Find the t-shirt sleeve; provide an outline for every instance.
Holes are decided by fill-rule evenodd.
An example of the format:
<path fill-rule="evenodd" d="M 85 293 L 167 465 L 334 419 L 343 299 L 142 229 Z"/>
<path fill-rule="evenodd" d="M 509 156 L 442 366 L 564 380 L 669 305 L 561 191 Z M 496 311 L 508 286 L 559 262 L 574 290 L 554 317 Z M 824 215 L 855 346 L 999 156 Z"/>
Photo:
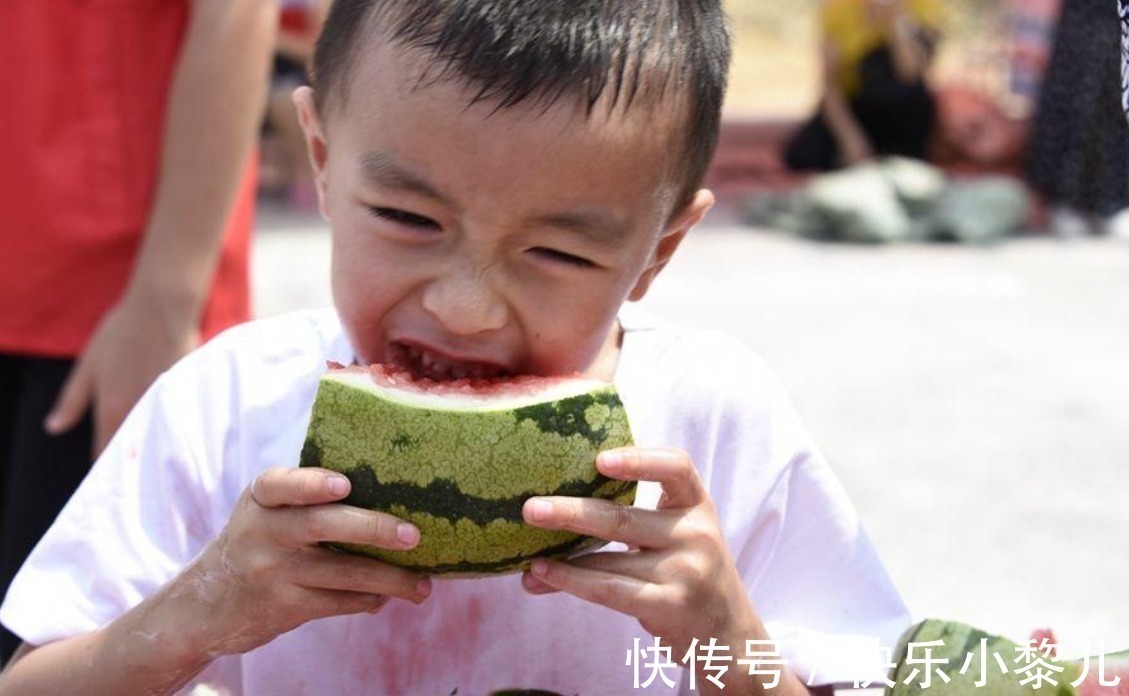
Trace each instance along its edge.
<path fill-rule="evenodd" d="M 711 369 L 721 369 L 726 378 L 710 387 L 716 394 L 710 439 L 699 463 L 709 469 L 710 488 L 737 565 L 755 607 L 782 657 L 802 681 L 818 684 L 879 680 L 886 671 L 881 647 L 893 647 L 898 636 L 910 624 L 910 616 L 840 482 L 807 433 L 775 377 L 750 351 L 720 345 L 712 351 Z M 745 658 L 746 646 L 734 646 L 735 658 Z"/>
<path fill-rule="evenodd" d="M 799 452 L 788 465 L 762 507 L 756 525 L 764 532 L 757 544 L 771 539 L 767 557 L 744 577 L 753 579 L 750 589 L 755 605 L 771 636 L 797 676 L 810 684 L 879 681 L 886 671 L 884 648 L 893 648 L 900 634 L 911 623 L 906 607 L 883 566 L 854 509 L 828 465 L 815 453 Z M 753 548 L 737 555 L 743 561 L 751 557 Z"/>
<path fill-rule="evenodd" d="M 141 399 L 11 584 L 0 611 L 0 621 L 28 644 L 38 645 L 95 630 L 133 607 L 170 579 L 203 548 L 216 532 L 211 506 L 207 502 L 216 482 L 192 465 L 196 455 L 178 437 L 179 426 L 193 418 L 191 405 L 180 403 L 165 374 Z"/>

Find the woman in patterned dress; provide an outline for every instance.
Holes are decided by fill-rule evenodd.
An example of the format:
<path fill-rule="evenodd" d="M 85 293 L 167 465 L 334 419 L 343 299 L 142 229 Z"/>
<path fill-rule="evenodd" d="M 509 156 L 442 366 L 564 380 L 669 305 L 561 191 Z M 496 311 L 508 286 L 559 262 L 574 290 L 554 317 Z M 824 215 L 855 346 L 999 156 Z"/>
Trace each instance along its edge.
<path fill-rule="evenodd" d="M 1119 46 L 1122 36 L 1112 3 L 1099 0 L 1064 0 L 1051 56 L 1035 116 L 1026 165 L 1027 182 L 1050 207 L 1050 231 L 1066 238 L 1106 233 L 1124 236 L 1129 215 L 1117 215 L 1129 206 L 1129 131 L 1119 92 Z M 1121 0 L 1121 19 L 1127 18 L 1125 0 Z"/>
<path fill-rule="evenodd" d="M 1122 36 L 1121 51 L 1122 60 L 1121 64 L 1122 76 L 1122 107 L 1128 119 L 1129 117 L 1129 3 L 1125 0 L 1119 0 L 1119 12 Z"/>

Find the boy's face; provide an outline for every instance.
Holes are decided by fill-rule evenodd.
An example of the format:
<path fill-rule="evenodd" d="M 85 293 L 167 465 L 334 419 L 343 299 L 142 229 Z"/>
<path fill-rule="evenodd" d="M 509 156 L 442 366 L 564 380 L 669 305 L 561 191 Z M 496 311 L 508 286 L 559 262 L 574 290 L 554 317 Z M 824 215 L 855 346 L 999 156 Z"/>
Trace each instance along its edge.
<path fill-rule="evenodd" d="M 703 190 L 685 210 L 671 216 L 676 184 L 670 146 L 671 118 L 596 114 L 587 121 L 567 98 L 547 109 L 535 104 L 500 109 L 493 101 L 468 106 L 471 90 L 457 80 L 420 81 L 427 63 L 419 53 L 382 40 L 359 50 L 344 99 L 337 98 L 319 119 L 309 89 L 298 91 L 296 99 L 314 164 L 323 214 L 330 220 L 333 236 L 333 295 L 338 312 L 362 363 L 391 362 L 436 379 L 517 374 L 560 374 L 580 371 L 610 379 L 618 352 L 615 315 L 623 300 L 640 298 L 688 230 L 708 210 L 713 198 Z"/>

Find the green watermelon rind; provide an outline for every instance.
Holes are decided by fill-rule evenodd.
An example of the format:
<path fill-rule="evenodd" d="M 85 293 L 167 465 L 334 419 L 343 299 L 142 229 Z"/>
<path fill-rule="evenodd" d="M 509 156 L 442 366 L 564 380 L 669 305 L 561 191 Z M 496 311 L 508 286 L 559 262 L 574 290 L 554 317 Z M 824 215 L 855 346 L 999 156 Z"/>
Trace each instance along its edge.
<path fill-rule="evenodd" d="M 1020 681 L 1030 675 L 1017 675 L 1011 666 L 1019 644 L 1004 637 L 991 634 L 960 622 L 931 618 L 913 625 L 903 633 L 893 654 L 895 667 L 891 680 L 895 686 L 886 685 L 885 696 L 958 696 L 975 693 L 984 696 L 1012 696 L 1035 693 L 1051 696 L 1076 696 L 1076 689 L 1070 684 L 1081 676 L 1080 661 L 1057 661 L 1056 665 L 1065 669 L 1054 676 L 1057 686 L 1045 683 L 1037 690 L 1033 681 L 1022 685 Z M 919 673 L 909 684 L 904 683 L 920 665 L 907 665 L 910 643 L 925 643 L 942 639 L 945 645 L 932 648 L 933 658 L 949 658 L 943 670 L 950 679 L 947 683 L 934 674 L 929 687 L 921 687 L 925 676 Z M 982 639 L 988 639 L 985 648 L 988 655 L 988 677 L 984 686 L 975 686 L 981 677 L 979 670 Z M 1005 659 L 1009 669 L 1007 674 L 1001 673 L 993 656 L 996 652 Z M 971 653 L 971 665 L 964 675 L 958 674 Z"/>
<path fill-rule="evenodd" d="M 606 542 L 570 532 L 538 529 L 521 521 L 521 505 L 534 495 L 573 495 L 609 499 L 628 506 L 633 502 L 637 483 L 607 479 L 594 469 L 597 452 L 633 444 L 626 412 L 613 385 L 605 385 L 581 394 L 516 408 L 488 410 L 460 410 L 424 408 L 385 398 L 378 390 L 358 388 L 355 381 L 337 379 L 332 371 L 320 381 L 299 465 L 318 466 L 344 473 L 354 485 L 345 503 L 385 511 L 419 526 L 421 541 L 412 551 L 396 551 L 358 544 L 330 544 L 334 547 L 423 572 L 454 577 L 485 575 L 526 570 L 534 557 L 564 557 L 602 545 Z"/>

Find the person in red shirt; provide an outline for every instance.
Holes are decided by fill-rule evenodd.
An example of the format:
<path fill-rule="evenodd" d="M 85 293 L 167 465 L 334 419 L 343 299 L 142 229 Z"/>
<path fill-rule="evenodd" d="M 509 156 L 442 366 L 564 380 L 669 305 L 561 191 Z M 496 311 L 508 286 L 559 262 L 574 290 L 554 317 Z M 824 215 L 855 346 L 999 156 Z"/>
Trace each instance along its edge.
<path fill-rule="evenodd" d="M 266 96 L 268 70 L 278 19 L 277 0 L 119 0 L 110 4 L 5 0 L 0 5 L 0 61 L 13 69 L 0 71 L 0 247 L 0 587 L 5 593 L 10 579 L 141 393 L 164 369 L 212 334 L 249 317 L 248 258 L 255 188 L 253 150 Z M 13 636 L 0 637 L 0 653 L 5 660 L 17 645 Z"/>

